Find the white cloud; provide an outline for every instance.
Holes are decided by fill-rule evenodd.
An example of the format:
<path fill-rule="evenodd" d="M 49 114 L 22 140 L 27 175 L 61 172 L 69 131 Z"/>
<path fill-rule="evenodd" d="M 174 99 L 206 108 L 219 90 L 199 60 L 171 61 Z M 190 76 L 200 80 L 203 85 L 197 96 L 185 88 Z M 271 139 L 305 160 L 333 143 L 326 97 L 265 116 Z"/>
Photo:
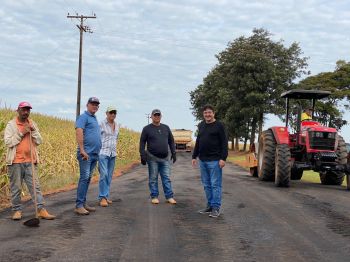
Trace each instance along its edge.
<path fill-rule="evenodd" d="M 140 130 L 146 121 L 145 114 L 159 105 L 166 115 L 165 121 L 177 128 L 193 128 L 194 120 L 189 110 L 190 106 L 188 92 L 198 86 L 207 73 L 216 63 L 214 55 L 226 48 L 227 43 L 242 35 L 250 35 L 253 28 L 264 27 L 273 33 L 273 39 L 284 39 L 286 46 L 295 41 L 300 43 L 305 56 L 310 56 L 310 70 L 314 73 L 333 69 L 337 59 L 349 60 L 350 41 L 346 33 L 350 23 L 347 1 L 288 0 L 283 2 L 275 0 L 258 1 L 198 0 L 159 1 L 153 0 L 112 1 L 88 0 L 57 0 L 53 1 L 35 0 L 24 0 L 18 1 L 4 0 L 0 9 L 0 25 L 2 29 L 2 40 L 0 44 L 0 58 L 2 62 L 0 77 L 2 83 L 0 87 L 1 101 L 12 105 L 25 98 L 37 105 L 37 109 L 58 116 L 63 115 L 74 120 L 77 82 L 79 35 L 76 25 L 79 21 L 65 18 L 68 12 L 90 15 L 94 11 L 98 18 L 84 21 L 93 29 L 94 34 L 84 34 L 83 51 L 83 64 L 82 101 L 86 101 L 90 95 L 96 95 L 106 104 L 117 104 L 119 113 L 118 117 L 124 125 Z"/>

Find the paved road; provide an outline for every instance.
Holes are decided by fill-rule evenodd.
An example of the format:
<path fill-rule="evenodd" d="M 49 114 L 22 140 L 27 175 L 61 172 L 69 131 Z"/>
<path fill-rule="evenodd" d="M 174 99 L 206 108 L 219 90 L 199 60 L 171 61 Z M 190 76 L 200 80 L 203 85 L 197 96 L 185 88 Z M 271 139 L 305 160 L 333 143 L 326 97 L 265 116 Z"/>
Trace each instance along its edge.
<path fill-rule="evenodd" d="M 342 187 L 334 187 L 293 181 L 290 188 L 275 188 L 272 183 L 261 182 L 249 176 L 247 172 L 239 167 L 229 164 L 224 168 L 223 213 L 217 220 L 195 212 L 206 205 L 197 170 L 191 168 L 189 153 L 179 154 L 178 161 L 173 167 L 172 177 L 175 194 L 178 203 L 175 207 L 165 203 L 161 193 L 161 203 L 155 206 L 149 203 L 147 185 L 147 169 L 140 165 L 127 174 L 113 180 L 112 198 L 115 202 L 108 208 L 98 207 L 97 212 L 85 217 L 79 217 L 73 213 L 75 191 L 62 193 L 46 197 L 48 209 L 53 211 L 59 216 L 53 221 L 41 221 L 40 228 L 29 228 L 9 219 L 11 215 L 10 210 L 0 213 L 0 261 L 167 261 L 349 261 L 350 253 L 350 193 Z M 96 205 L 97 185 L 92 185 L 89 192 L 90 203 Z M 25 210 L 26 218 L 30 218 L 31 206 L 27 206 Z"/>

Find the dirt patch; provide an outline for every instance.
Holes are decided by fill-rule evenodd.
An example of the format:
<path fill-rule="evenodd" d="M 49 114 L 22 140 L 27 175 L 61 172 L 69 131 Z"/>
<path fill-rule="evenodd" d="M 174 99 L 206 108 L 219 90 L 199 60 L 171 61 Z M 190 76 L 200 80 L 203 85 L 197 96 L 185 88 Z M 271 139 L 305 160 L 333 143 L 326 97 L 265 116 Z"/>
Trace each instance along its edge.
<path fill-rule="evenodd" d="M 228 156 L 231 157 L 244 156 L 250 152 L 242 151 L 235 151 L 229 150 L 228 152 Z"/>
<path fill-rule="evenodd" d="M 250 152 L 240 151 L 229 151 L 228 154 L 228 161 L 232 163 L 236 164 L 246 169 L 248 169 L 249 166 L 247 161 L 246 160 L 246 155 L 250 154 L 248 153 Z"/>
<path fill-rule="evenodd" d="M 247 161 L 245 160 L 233 160 L 232 163 L 236 164 L 244 168 L 248 168 L 249 167 Z"/>

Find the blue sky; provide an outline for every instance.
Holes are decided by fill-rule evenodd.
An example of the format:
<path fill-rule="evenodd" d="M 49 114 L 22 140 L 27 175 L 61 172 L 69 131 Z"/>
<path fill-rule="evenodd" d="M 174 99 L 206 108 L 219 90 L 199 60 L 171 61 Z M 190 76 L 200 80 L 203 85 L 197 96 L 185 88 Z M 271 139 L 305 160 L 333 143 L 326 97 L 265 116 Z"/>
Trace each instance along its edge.
<path fill-rule="evenodd" d="M 272 0 L 262 1 L 190 0 L 166 1 L 146 0 L 142 1 L 54 0 L 2 0 L 0 11 L 1 38 L 0 47 L 1 68 L 0 73 L 0 105 L 15 108 L 19 101 L 26 100 L 32 103 L 33 111 L 75 120 L 78 61 L 79 33 L 76 25 L 80 21 L 66 18 L 67 13 L 90 15 L 95 12 L 98 19 L 90 19 L 85 22 L 95 33 L 84 34 L 82 96 L 82 111 L 89 96 L 96 96 L 102 101 L 98 116 L 101 121 L 107 105 L 116 105 L 118 109 L 118 120 L 122 125 L 138 131 L 147 123 L 146 114 L 156 107 L 163 111 L 163 122 L 174 128 L 195 129 L 196 122 L 190 111 L 189 92 L 197 87 L 216 62 L 214 55 L 225 49 L 227 43 L 242 35 L 249 36 L 253 28 L 263 27 L 271 32 L 275 40 L 284 39 L 287 46 L 294 41 L 299 42 L 305 56 L 309 57 L 309 70 L 313 74 L 334 69 L 336 61 L 340 59 L 350 61 L 350 3 L 346 1 L 331 1 L 311 0 L 282 1 Z M 350 142 L 350 130 L 348 126 L 342 130 L 344 138 Z M 273 118 L 267 121 L 266 126 L 277 124 L 277 120 Z M 347 112 L 346 119 L 350 122 L 350 116 Z"/>

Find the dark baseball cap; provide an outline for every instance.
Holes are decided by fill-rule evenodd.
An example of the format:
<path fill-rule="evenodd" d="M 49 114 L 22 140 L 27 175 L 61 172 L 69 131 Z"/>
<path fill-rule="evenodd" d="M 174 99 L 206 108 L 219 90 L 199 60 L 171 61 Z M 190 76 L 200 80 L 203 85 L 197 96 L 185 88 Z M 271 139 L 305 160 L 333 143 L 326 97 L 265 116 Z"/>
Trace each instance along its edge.
<path fill-rule="evenodd" d="M 161 116 L 161 111 L 159 109 L 156 109 L 152 110 L 152 111 L 151 115 L 160 114 Z"/>
<path fill-rule="evenodd" d="M 100 104 L 100 102 L 98 98 L 96 97 L 91 97 L 88 99 L 88 103 L 95 103 Z"/>

